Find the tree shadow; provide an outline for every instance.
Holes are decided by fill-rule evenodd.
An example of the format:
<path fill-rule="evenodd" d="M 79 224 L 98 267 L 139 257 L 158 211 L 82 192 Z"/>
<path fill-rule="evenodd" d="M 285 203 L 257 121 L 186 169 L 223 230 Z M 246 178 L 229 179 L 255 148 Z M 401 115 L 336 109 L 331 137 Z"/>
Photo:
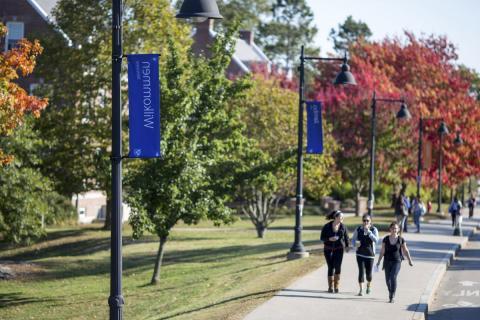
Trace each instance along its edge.
<path fill-rule="evenodd" d="M 280 290 L 280 288 L 275 289 L 264 291 L 256 292 L 227 299 L 220 301 L 216 303 L 206 305 L 201 307 L 195 308 L 189 310 L 183 311 L 170 315 L 163 317 L 158 318 L 158 320 L 165 320 L 174 318 L 180 316 L 185 315 L 204 310 L 215 307 L 221 305 L 240 300 L 246 300 L 251 301 L 254 299 L 259 299 L 269 297 L 276 292 Z"/>
<path fill-rule="evenodd" d="M 24 296 L 19 292 L 14 292 L 10 293 L 0 293 L 0 309 L 8 307 L 17 307 L 26 304 L 34 303 L 38 303 L 50 301 L 56 301 L 59 299 L 43 298 L 36 298 L 32 297 Z"/>
<path fill-rule="evenodd" d="M 480 307 L 454 307 L 450 308 L 446 308 L 432 312 L 428 312 L 428 319 L 431 320 L 456 319 L 467 320 L 477 320 L 479 316 L 480 312 Z"/>

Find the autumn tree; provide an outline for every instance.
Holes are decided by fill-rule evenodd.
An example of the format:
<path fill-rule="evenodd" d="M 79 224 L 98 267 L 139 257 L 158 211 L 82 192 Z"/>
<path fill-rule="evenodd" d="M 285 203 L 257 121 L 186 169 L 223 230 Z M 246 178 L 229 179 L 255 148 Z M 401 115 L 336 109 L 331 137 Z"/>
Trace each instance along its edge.
<path fill-rule="evenodd" d="M 461 129 L 465 144 L 458 149 L 453 143 L 453 135 L 446 137 L 444 147 L 444 166 L 443 179 L 448 186 L 458 179 L 466 179 L 465 172 L 478 172 L 478 142 L 475 138 L 479 133 L 478 119 L 480 115 L 477 100 L 470 94 L 471 80 L 455 64 L 457 57 L 455 48 L 446 38 L 433 36 L 419 39 L 410 33 L 405 33 L 405 39 L 396 38 L 370 43 L 364 42 L 356 43 L 352 46 L 351 67 L 358 83 L 357 87 L 338 91 L 333 89 L 326 77 L 317 79 L 318 96 L 329 106 L 328 120 L 333 124 L 335 136 L 342 146 L 342 150 L 338 156 L 344 178 L 364 181 L 367 168 L 370 128 L 370 108 L 372 91 L 376 90 L 379 96 L 397 98 L 405 97 L 413 117 L 408 124 L 400 124 L 394 121 L 395 108 L 379 105 L 377 114 L 378 144 L 376 154 L 376 176 L 378 180 L 391 183 L 403 179 L 414 179 L 416 175 L 417 158 L 418 128 L 419 117 L 428 117 L 443 118 L 452 132 Z M 424 186 L 433 186 L 436 181 L 437 162 L 432 167 L 424 170 L 422 179 Z M 426 139 L 431 135 L 434 151 L 439 149 L 439 141 L 434 132 L 438 124 L 426 127 Z M 324 75 L 334 75 L 336 70 L 331 66 L 323 65 Z"/>
<path fill-rule="evenodd" d="M 47 100 L 30 95 L 14 81 L 20 77 L 24 77 L 32 73 L 36 64 L 37 57 L 42 53 L 43 49 L 37 39 L 33 42 L 24 39 L 19 41 L 13 49 L 4 52 L 0 52 L 0 137 L 8 136 L 12 134 L 15 128 L 21 125 L 26 114 L 31 113 L 38 118 L 40 111 L 45 108 L 47 104 Z M 6 155 L 0 147 L 0 165 L 4 165 L 12 160 L 11 156 L 7 154 Z M 0 23 L 0 38 L 4 37 L 7 31 L 6 27 Z"/>

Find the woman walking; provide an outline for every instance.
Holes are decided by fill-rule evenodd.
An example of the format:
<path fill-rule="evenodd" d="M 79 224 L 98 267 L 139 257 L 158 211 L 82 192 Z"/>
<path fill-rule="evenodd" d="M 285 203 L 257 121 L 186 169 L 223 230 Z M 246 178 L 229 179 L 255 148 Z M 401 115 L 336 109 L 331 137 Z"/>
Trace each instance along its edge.
<path fill-rule="evenodd" d="M 359 226 L 355 231 L 352 237 L 352 245 L 355 249 L 357 240 L 360 244 L 356 251 L 356 256 L 359 272 L 358 278 L 359 286 L 359 296 L 363 296 L 363 285 L 365 281 L 365 274 L 367 282 L 366 293 L 368 295 L 371 291 L 372 271 L 374 263 L 375 253 L 375 245 L 378 241 L 379 237 L 377 228 L 372 225 L 371 220 L 371 216 L 365 213 L 362 218 L 362 226 Z"/>
<path fill-rule="evenodd" d="M 405 241 L 399 234 L 400 228 L 397 222 L 392 222 L 389 227 L 390 234 L 384 237 L 381 250 L 377 264 L 377 268 L 378 268 L 383 257 L 385 257 L 383 267 L 385 274 L 386 282 L 389 293 L 389 302 L 393 304 L 397 285 L 397 276 L 400 270 L 401 262 L 406 255 L 410 266 L 414 266 Z"/>
<path fill-rule="evenodd" d="M 333 293 L 331 292 L 339 293 L 339 286 L 341 270 L 341 266 L 343 258 L 344 251 L 349 251 L 350 240 L 349 239 L 347 227 L 343 223 L 343 214 L 340 210 L 336 210 L 328 214 L 326 218 L 331 221 L 326 224 L 322 229 L 320 238 L 324 243 L 324 254 L 328 268 L 328 292 Z"/>
<path fill-rule="evenodd" d="M 416 197 L 413 202 L 413 208 L 414 222 L 417 228 L 417 233 L 420 233 L 421 227 L 421 217 L 425 215 L 426 211 L 425 207 L 420 197 Z"/>

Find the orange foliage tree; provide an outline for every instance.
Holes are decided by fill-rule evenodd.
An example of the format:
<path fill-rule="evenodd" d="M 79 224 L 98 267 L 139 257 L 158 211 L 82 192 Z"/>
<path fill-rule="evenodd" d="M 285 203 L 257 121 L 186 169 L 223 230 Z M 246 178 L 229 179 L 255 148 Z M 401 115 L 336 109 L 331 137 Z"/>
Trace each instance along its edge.
<path fill-rule="evenodd" d="M 37 40 L 33 42 L 23 39 L 17 43 L 16 47 L 5 52 L 0 52 L 0 137 L 10 135 L 16 127 L 21 124 L 26 113 L 31 113 L 38 118 L 40 111 L 45 108 L 49 101 L 30 95 L 14 81 L 21 76 L 26 76 L 32 73 L 36 63 L 36 59 L 43 49 Z M 5 154 L 0 148 L 0 164 L 4 164 L 11 161 L 12 157 Z M 5 26 L 0 23 L 0 38 L 5 36 L 7 30 Z"/>

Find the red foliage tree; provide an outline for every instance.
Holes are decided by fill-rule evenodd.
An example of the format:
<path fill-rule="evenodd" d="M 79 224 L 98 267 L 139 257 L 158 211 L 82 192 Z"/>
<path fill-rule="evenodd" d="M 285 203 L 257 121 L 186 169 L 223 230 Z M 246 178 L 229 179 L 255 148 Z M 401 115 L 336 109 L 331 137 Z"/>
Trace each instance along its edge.
<path fill-rule="evenodd" d="M 479 103 L 469 93 L 472 78 L 469 73 L 462 70 L 455 63 L 457 56 L 454 46 L 444 37 L 432 37 L 417 39 L 413 34 L 406 32 L 404 40 L 388 38 L 380 42 L 362 42 L 352 45 L 350 65 L 358 83 L 357 87 L 334 88 L 329 79 L 333 78 L 338 69 L 336 65 L 320 64 L 322 77 L 315 80 L 315 97 L 325 102 L 327 117 L 334 125 L 334 135 L 343 147 L 339 155 L 339 164 L 347 179 L 364 181 L 362 188 L 366 185 L 365 175 L 368 170 L 369 140 L 371 130 L 370 119 L 370 109 L 372 93 L 376 91 L 378 96 L 390 98 L 406 97 L 412 117 L 409 122 L 398 125 L 394 120 L 398 107 L 377 103 L 377 134 L 376 169 L 377 177 L 386 182 L 398 182 L 399 178 L 416 178 L 417 160 L 418 126 L 420 117 L 443 118 L 452 133 L 444 139 L 444 161 L 443 182 L 451 186 L 463 181 L 468 177 L 480 173 L 479 157 L 480 142 L 477 138 L 480 133 L 480 112 Z M 437 183 L 437 161 L 431 167 L 423 171 L 423 185 L 432 186 Z M 439 140 L 436 132 L 438 122 L 427 125 L 425 138 L 432 140 L 434 151 L 439 149 Z M 458 148 L 453 142 L 455 130 L 461 130 L 464 144 Z"/>

